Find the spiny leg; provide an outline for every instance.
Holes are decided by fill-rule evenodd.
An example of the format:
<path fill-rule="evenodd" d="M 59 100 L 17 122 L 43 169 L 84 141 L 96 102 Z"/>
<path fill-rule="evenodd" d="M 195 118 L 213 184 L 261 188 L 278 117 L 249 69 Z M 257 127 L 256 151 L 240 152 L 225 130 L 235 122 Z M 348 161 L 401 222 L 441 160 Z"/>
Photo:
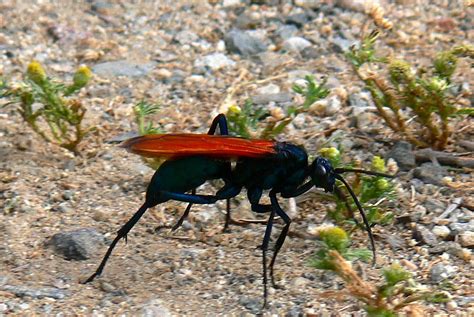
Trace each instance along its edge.
<path fill-rule="evenodd" d="M 130 231 L 143 215 L 147 209 L 157 205 L 157 204 L 171 199 L 185 202 L 203 204 L 210 204 L 214 203 L 219 199 L 216 196 L 192 195 L 165 191 L 161 191 L 155 194 L 157 197 L 152 198 L 148 197 L 146 201 L 132 217 L 128 220 L 126 224 L 121 227 L 108 249 L 98 268 L 84 283 L 90 282 L 101 274 L 112 252 L 119 240 L 123 238 L 126 239 L 127 235 Z"/>
<path fill-rule="evenodd" d="M 115 246 L 122 237 L 126 240 L 128 233 L 139 220 L 150 206 L 145 202 L 133 216 L 129 219 L 125 225 L 123 225 L 117 233 L 117 235 L 109 247 L 105 255 L 96 271 L 83 283 L 91 282 L 95 277 L 100 276 Z"/>
<path fill-rule="evenodd" d="M 188 216 L 191 208 L 193 205 L 193 203 L 189 203 L 186 208 L 185 211 L 176 224 L 173 226 L 171 230 L 174 231 L 175 231 L 181 226 L 184 221 Z M 195 195 L 196 193 L 196 189 L 193 189 L 192 191 L 192 195 Z"/>
<path fill-rule="evenodd" d="M 285 240 L 288 233 L 291 222 L 291 219 L 280 207 L 275 193 L 270 193 L 270 197 L 272 205 L 277 215 L 281 217 L 285 223 L 285 225 L 280 234 L 275 244 L 275 247 L 271 262 L 270 263 L 270 271 L 271 281 L 274 288 L 278 288 L 275 282 L 274 277 L 274 266 L 276 259 L 277 255 L 279 252 Z"/>
<path fill-rule="evenodd" d="M 273 219 L 275 214 L 275 210 L 273 209 L 272 209 L 268 220 L 267 225 L 265 232 L 264 237 L 261 248 L 262 250 L 262 257 L 263 275 L 264 297 L 263 309 L 264 308 L 265 308 L 267 304 L 268 291 L 267 288 L 267 269 L 266 256 L 266 252 L 268 249 L 271 234 L 273 223 Z"/>

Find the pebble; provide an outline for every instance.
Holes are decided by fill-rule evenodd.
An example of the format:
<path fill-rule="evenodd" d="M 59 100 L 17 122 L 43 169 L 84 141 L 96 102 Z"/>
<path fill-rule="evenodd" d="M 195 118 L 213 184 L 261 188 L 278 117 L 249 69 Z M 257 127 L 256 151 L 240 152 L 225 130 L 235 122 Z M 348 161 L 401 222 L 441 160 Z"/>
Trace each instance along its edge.
<path fill-rule="evenodd" d="M 122 76 L 131 77 L 141 77 L 146 75 L 150 73 L 158 63 L 152 61 L 145 63 L 137 63 L 125 60 L 119 60 L 117 61 L 113 61 L 101 63 L 96 65 L 92 67 L 92 71 L 97 75 L 104 77 Z"/>
<path fill-rule="evenodd" d="M 459 242 L 461 245 L 461 246 L 469 248 L 474 248 L 474 232 L 472 231 L 466 231 L 459 235 Z"/>
<path fill-rule="evenodd" d="M 283 43 L 283 48 L 287 51 L 295 53 L 299 53 L 306 48 L 312 45 L 309 41 L 301 37 L 293 37 L 286 39 Z"/>
<path fill-rule="evenodd" d="M 292 101 L 293 97 L 290 93 L 282 92 L 284 93 L 268 94 L 263 94 L 252 96 L 251 98 L 254 104 L 259 105 L 265 105 L 272 102 L 279 103 L 287 103 Z"/>
<path fill-rule="evenodd" d="M 280 93 L 280 87 L 277 85 L 273 84 L 269 84 L 267 85 L 256 89 L 256 93 L 259 94 L 275 94 Z"/>
<path fill-rule="evenodd" d="M 431 163 L 424 163 L 419 167 L 415 168 L 414 173 L 414 177 L 418 178 L 424 182 L 430 184 L 439 185 L 443 185 L 443 177 L 447 175 L 447 169 L 441 166 L 437 166 Z"/>
<path fill-rule="evenodd" d="M 394 145 L 387 154 L 386 157 L 394 159 L 397 163 L 401 170 L 409 170 L 415 167 L 416 163 L 415 156 L 413 152 L 413 147 L 410 143 L 403 141 L 398 141 Z M 420 186 L 425 185 L 422 183 L 420 183 Z"/>
<path fill-rule="evenodd" d="M 187 30 L 184 30 L 179 32 L 175 35 L 174 40 L 181 44 L 181 45 L 190 44 L 199 40 L 199 36 L 195 33 Z"/>
<path fill-rule="evenodd" d="M 262 40 L 254 36 L 250 35 L 246 32 L 240 31 L 242 30 L 233 29 L 225 35 L 224 39 L 227 48 L 230 52 L 239 54 L 248 57 L 266 51 L 267 47 Z"/>
<path fill-rule="evenodd" d="M 143 305 L 140 312 L 140 315 L 144 317 L 157 317 L 155 316 L 164 317 L 170 317 L 173 315 L 172 314 L 168 308 L 164 305 L 162 300 L 158 299 L 152 299 Z"/>
<path fill-rule="evenodd" d="M 427 228 L 419 224 L 417 224 L 414 229 L 413 232 L 413 238 L 422 243 L 427 245 L 434 246 L 438 244 L 438 241 L 435 235 Z"/>
<path fill-rule="evenodd" d="M 5 286 L 0 287 L 0 290 L 12 293 L 19 297 L 23 297 L 26 296 L 34 298 L 43 298 L 47 297 L 57 299 L 62 299 L 66 298 L 69 294 L 67 291 L 51 287 L 37 288 L 22 286 L 3 285 Z"/>
<path fill-rule="evenodd" d="M 307 279 L 303 277 L 297 277 L 292 280 L 291 285 L 293 288 L 300 289 L 306 286 L 310 281 Z"/>
<path fill-rule="evenodd" d="M 294 36 L 298 33 L 298 29 L 295 25 L 291 25 L 287 24 L 287 25 L 280 26 L 275 32 L 277 36 L 284 40 L 288 39 Z"/>
<path fill-rule="evenodd" d="M 451 233 L 450 229 L 446 226 L 442 225 L 443 226 L 434 226 L 432 230 L 433 233 L 438 237 L 443 240 L 447 238 L 450 234 Z"/>
<path fill-rule="evenodd" d="M 354 44 L 353 41 L 348 40 L 338 36 L 337 36 L 330 39 L 330 43 L 332 44 L 332 49 L 333 47 L 334 52 L 343 54 L 344 53 L 349 50 L 350 47 Z"/>
<path fill-rule="evenodd" d="M 450 301 L 446 303 L 446 306 L 447 310 L 452 311 L 456 310 L 458 307 L 457 303 L 454 301 Z"/>
<path fill-rule="evenodd" d="M 315 15 L 313 14 L 308 14 L 312 11 L 307 11 L 309 12 L 298 13 L 290 15 L 285 19 L 285 22 L 288 24 L 297 26 L 299 28 L 303 27 L 304 25 L 310 21 L 311 17 L 310 15 Z"/>
<path fill-rule="evenodd" d="M 449 224 L 450 229 L 457 235 L 467 231 L 474 231 L 474 219 L 467 223 L 456 222 Z"/>
<path fill-rule="evenodd" d="M 439 283 L 448 278 L 452 276 L 456 272 L 456 268 L 452 266 L 448 265 L 444 265 L 443 263 L 437 263 L 431 268 L 430 273 L 430 278 L 433 283 Z"/>
<path fill-rule="evenodd" d="M 83 260 L 87 259 L 97 250 L 98 246 L 102 245 L 104 241 L 104 237 L 94 229 L 88 228 L 82 228 L 76 230 L 58 233 L 53 236 L 45 245 L 53 247 L 55 252 L 69 260 Z"/>
<path fill-rule="evenodd" d="M 222 53 L 214 53 L 197 59 L 194 64 L 195 67 L 206 67 L 214 71 L 224 68 L 234 67 L 236 63 L 224 54 Z"/>

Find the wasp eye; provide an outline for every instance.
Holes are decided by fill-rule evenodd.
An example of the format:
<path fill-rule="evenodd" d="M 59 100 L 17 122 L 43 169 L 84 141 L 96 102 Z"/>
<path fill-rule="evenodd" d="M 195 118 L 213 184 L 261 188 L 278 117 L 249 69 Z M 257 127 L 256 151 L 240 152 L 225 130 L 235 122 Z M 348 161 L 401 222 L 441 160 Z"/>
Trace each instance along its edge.
<path fill-rule="evenodd" d="M 325 176 L 327 172 L 325 167 L 321 165 L 317 165 L 315 170 L 315 174 L 319 176 Z"/>

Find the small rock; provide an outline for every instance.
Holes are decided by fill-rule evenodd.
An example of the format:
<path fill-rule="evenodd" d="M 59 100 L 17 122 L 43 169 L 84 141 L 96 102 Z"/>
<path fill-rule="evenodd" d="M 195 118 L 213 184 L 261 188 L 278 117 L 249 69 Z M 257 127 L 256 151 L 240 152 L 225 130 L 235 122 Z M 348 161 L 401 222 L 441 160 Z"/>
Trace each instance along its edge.
<path fill-rule="evenodd" d="M 439 283 L 446 279 L 450 277 L 454 274 L 456 270 L 453 266 L 445 265 L 441 263 L 437 263 L 431 268 L 430 273 L 430 278 L 433 283 Z"/>
<path fill-rule="evenodd" d="M 71 159 L 72 160 L 68 160 L 64 163 L 63 168 L 64 170 L 69 171 L 74 171 L 75 167 L 75 161 Z"/>
<path fill-rule="evenodd" d="M 330 39 L 330 43 L 332 44 L 333 50 L 337 53 L 344 53 L 349 50 L 350 47 L 354 44 L 353 41 L 348 40 L 338 36 L 335 37 Z"/>
<path fill-rule="evenodd" d="M 434 246 L 438 244 L 438 241 L 436 237 L 430 230 L 425 227 L 421 225 L 417 224 L 414 229 L 413 232 L 413 238 L 422 243 L 427 245 Z"/>
<path fill-rule="evenodd" d="M 305 287 L 310 281 L 307 279 L 303 277 L 297 277 L 291 281 L 291 286 L 298 289 L 301 288 Z"/>
<path fill-rule="evenodd" d="M 214 71 L 223 68 L 231 67 L 235 66 L 235 62 L 229 58 L 224 54 L 220 53 L 214 53 L 198 59 L 197 59 L 194 64 L 195 67 L 205 67 L 209 68 Z"/>
<path fill-rule="evenodd" d="M 238 16 L 235 22 L 235 26 L 239 29 L 243 30 L 248 29 L 255 29 L 261 22 L 261 15 L 257 14 L 255 14 L 257 12 L 253 12 L 254 14 L 249 14 L 246 12 L 244 12 Z"/>
<path fill-rule="evenodd" d="M 400 168 L 400 169 L 405 170 L 409 170 L 415 167 L 416 163 L 415 156 L 412 149 L 412 146 L 409 142 L 399 141 L 393 146 L 386 156 L 387 158 L 391 158 L 395 160 Z"/>
<path fill-rule="evenodd" d="M 471 222 L 466 223 L 462 223 L 458 222 L 452 223 L 449 225 L 450 228 L 456 236 L 464 232 L 469 231 L 474 231 L 474 220 L 469 221 Z"/>
<path fill-rule="evenodd" d="M 254 312 L 259 312 L 261 307 L 261 299 L 259 298 L 252 298 L 244 296 L 242 296 L 239 300 L 239 304 L 245 307 L 245 308 Z"/>
<path fill-rule="evenodd" d="M 303 7 L 305 8 L 316 9 L 320 7 L 325 1 L 319 0 L 295 0 L 294 3 L 295 6 Z"/>
<path fill-rule="evenodd" d="M 277 36 L 284 40 L 288 39 L 294 36 L 298 32 L 298 28 L 294 25 L 287 25 L 289 24 L 279 27 L 275 32 Z"/>
<path fill-rule="evenodd" d="M 258 105 L 262 105 L 267 104 L 271 102 L 280 103 L 287 103 L 292 101 L 292 95 L 288 93 L 279 93 L 275 94 L 263 94 L 252 96 L 251 98 L 254 104 Z"/>
<path fill-rule="evenodd" d="M 288 16 L 284 22 L 290 25 L 294 25 L 298 27 L 299 28 L 303 27 L 310 19 L 311 17 L 306 13 L 299 13 Z"/>
<path fill-rule="evenodd" d="M 5 285 L 0 287 L 0 291 L 1 290 L 12 293 L 19 297 L 24 297 L 26 296 L 34 298 L 43 298 L 47 297 L 57 299 L 62 299 L 66 298 L 69 294 L 69 292 L 59 289 L 51 287 L 35 288 L 20 286 Z"/>
<path fill-rule="evenodd" d="M 297 306 L 294 306 L 288 310 L 285 315 L 285 317 L 300 317 L 305 316 L 301 307 Z"/>
<path fill-rule="evenodd" d="M 48 246 L 52 246 L 55 252 L 63 256 L 68 260 L 84 260 L 89 258 L 96 250 L 98 246 L 103 244 L 104 238 L 102 234 L 98 233 L 95 229 L 86 228 L 83 228 L 72 231 L 55 234 L 46 244 Z"/>
<path fill-rule="evenodd" d="M 305 59 L 309 60 L 310 59 L 317 59 L 321 57 L 321 49 L 316 47 L 312 45 L 307 47 L 300 52 L 301 56 Z"/>
<path fill-rule="evenodd" d="M 229 51 L 235 53 L 240 54 L 246 57 L 250 56 L 266 51 L 267 47 L 262 41 L 262 40 L 256 37 L 250 35 L 246 32 L 241 31 L 236 29 L 233 29 L 224 36 L 225 43 Z"/>
<path fill-rule="evenodd" d="M 71 200 L 73 198 L 74 194 L 74 192 L 70 190 L 65 190 L 62 195 L 63 199 L 66 200 Z"/>
<path fill-rule="evenodd" d="M 57 210 L 62 213 L 69 213 L 69 214 L 73 212 L 73 207 L 72 209 L 68 202 L 63 202 L 58 205 Z"/>
<path fill-rule="evenodd" d="M 454 301 L 450 301 L 446 303 L 446 309 L 450 311 L 452 311 L 457 310 L 458 306 L 456 302 Z"/>
<path fill-rule="evenodd" d="M 199 40 L 199 36 L 195 33 L 191 31 L 187 30 L 184 30 L 179 32 L 175 35 L 174 40 L 181 44 L 181 45 L 190 44 Z"/>
<path fill-rule="evenodd" d="M 142 306 L 140 315 L 144 317 L 157 317 L 155 316 L 164 317 L 171 317 L 172 315 L 168 308 L 164 305 L 162 300 L 158 299 L 152 299 L 146 303 Z"/>
<path fill-rule="evenodd" d="M 95 65 L 92 69 L 94 73 L 100 76 L 107 77 L 117 76 L 136 77 L 141 77 L 146 75 L 150 73 L 154 68 L 157 63 L 153 61 L 146 63 L 137 63 L 129 61 L 123 60 L 115 61 L 106 62 Z"/>
<path fill-rule="evenodd" d="M 474 232 L 472 231 L 467 231 L 459 235 L 459 242 L 461 245 L 461 246 L 469 248 L 474 248 Z"/>
<path fill-rule="evenodd" d="M 443 240 L 447 238 L 450 234 L 451 231 L 450 230 L 447 226 L 441 225 L 443 226 L 434 226 L 432 230 L 433 233 L 438 237 Z"/>
<path fill-rule="evenodd" d="M 414 173 L 414 177 L 421 179 L 425 183 L 437 185 L 443 185 L 443 177 L 447 175 L 447 171 L 445 167 L 435 165 L 431 163 L 424 163 L 419 167 L 415 168 Z"/>
<path fill-rule="evenodd" d="M 444 203 L 436 199 L 429 197 L 428 197 L 424 203 L 424 205 L 427 209 L 429 213 L 440 213 L 445 210 L 446 206 Z"/>
<path fill-rule="evenodd" d="M 394 234 L 385 234 L 382 236 L 385 240 L 390 246 L 393 250 L 402 249 L 403 249 L 406 244 L 404 239 Z"/>
<path fill-rule="evenodd" d="M 372 101 L 370 93 L 369 93 L 365 91 L 361 91 L 363 92 L 355 93 L 351 94 L 348 99 L 349 103 L 350 106 L 353 107 L 353 115 L 357 115 L 362 112 L 366 112 L 368 110 L 365 108 L 374 107 L 373 101 Z"/>
<path fill-rule="evenodd" d="M 309 41 L 301 37 L 292 37 L 285 40 L 282 45 L 285 50 L 288 51 L 296 53 L 300 52 L 306 48 L 312 45 Z"/>
<path fill-rule="evenodd" d="M 280 88 L 278 85 L 272 84 L 270 84 L 256 89 L 256 93 L 259 94 L 276 94 L 280 93 Z"/>
<path fill-rule="evenodd" d="M 8 310 L 8 306 L 4 303 L 0 303 L 0 313 L 4 313 Z"/>
<path fill-rule="evenodd" d="M 457 242 L 449 241 L 447 242 L 443 242 L 433 247 L 429 248 L 428 252 L 431 254 L 441 254 L 445 252 L 446 252 L 451 255 L 458 256 L 456 257 L 464 258 L 463 250 L 467 250 L 461 247 Z"/>
<path fill-rule="evenodd" d="M 223 0 L 222 6 L 227 8 L 228 7 L 232 7 L 240 5 L 241 1 L 239 0 Z"/>

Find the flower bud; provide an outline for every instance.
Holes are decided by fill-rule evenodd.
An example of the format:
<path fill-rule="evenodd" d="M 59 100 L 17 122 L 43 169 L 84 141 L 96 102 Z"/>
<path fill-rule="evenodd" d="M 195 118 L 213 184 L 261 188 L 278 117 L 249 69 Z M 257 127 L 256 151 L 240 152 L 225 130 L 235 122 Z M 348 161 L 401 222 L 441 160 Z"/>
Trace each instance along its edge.
<path fill-rule="evenodd" d="M 333 147 L 329 147 L 331 148 L 323 148 L 319 150 L 320 155 L 332 161 L 333 160 L 339 160 L 340 158 L 340 152 L 337 148 Z"/>
<path fill-rule="evenodd" d="M 386 171 L 384 158 L 383 160 L 380 156 L 374 156 L 372 160 L 372 170 L 376 172 L 380 172 L 382 173 Z"/>
<path fill-rule="evenodd" d="M 74 75 L 73 80 L 73 84 L 76 89 L 79 89 L 87 85 L 87 84 L 92 76 L 92 73 L 90 69 L 86 66 L 80 66 Z"/>
<path fill-rule="evenodd" d="M 381 178 L 383 179 L 378 179 L 376 182 L 376 188 L 381 191 L 383 191 L 387 189 L 388 189 L 389 185 L 389 182 L 385 179 Z"/>
<path fill-rule="evenodd" d="M 28 78 L 36 84 L 38 85 L 42 85 L 46 79 L 47 77 L 45 72 L 41 64 L 37 61 L 31 61 L 27 68 L 27 74 Z"/>

